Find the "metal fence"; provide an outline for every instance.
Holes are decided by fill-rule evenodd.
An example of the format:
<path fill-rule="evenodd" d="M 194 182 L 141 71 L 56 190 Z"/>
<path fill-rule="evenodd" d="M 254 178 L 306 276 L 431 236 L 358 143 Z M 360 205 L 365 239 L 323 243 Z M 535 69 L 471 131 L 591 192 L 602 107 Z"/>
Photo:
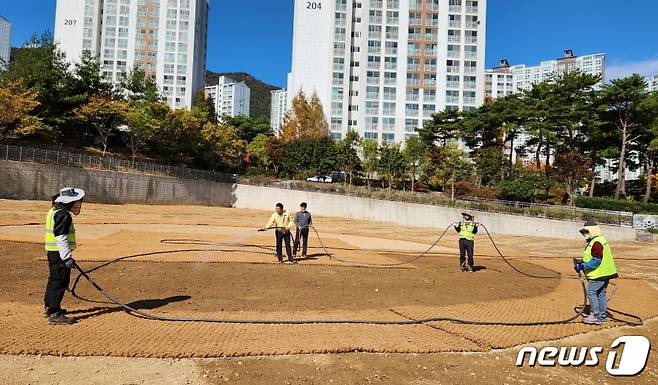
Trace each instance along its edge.
<path fill-rule="evenodd" d="M 234 183 L 236 178 L 234 174 L 194 169 L 189 168 L 128 160 L 114 157 L 104 157 L 80 153 L 74 153 L 51 150 L 5 145 L 0 147 L 0 159 L 16 161 L 46 164 L 121 172 L 128 172 L 188 179 L 204 180 L 228 183 Z"/>
<path fill-rule="evenodd" d="M 579 218 L 583 220 L 590 219 L 607 224 L 628 227 L 633 227 L 634 223 L 634 214 L 631 212 L 595 209 L 570 206 L 559 206 L 553 205 L 483 198 L 466 196 L 461 196 L 456 198 L 459 200 L 469 202 L 470 208 L 509 214 L 522 214 L 553 219 L 570 219 Z"/>

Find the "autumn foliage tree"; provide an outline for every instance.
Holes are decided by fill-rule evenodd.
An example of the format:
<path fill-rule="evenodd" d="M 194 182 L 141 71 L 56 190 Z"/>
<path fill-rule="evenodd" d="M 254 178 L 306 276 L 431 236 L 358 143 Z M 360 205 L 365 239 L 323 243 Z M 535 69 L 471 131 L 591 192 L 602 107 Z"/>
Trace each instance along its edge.
<path fill-rule="evenodd" d="M 39 106 L 38 95 L 36 92 L 28 90 L 24 91 L 18 90 L 18 82 L 10 82 L 0 87 L 0 127 L 0 140 L 16 138 L 32 134 L 43 128 L 43 126 L 37 117 L 30 113 Z"/>
<path fill-rule="evenodd" d="M 124 101 L 112 99 L 109 95 L 103 94 L 97 94 L 90 97 L 89 101 L 74 111 L 79 118 L 94 127 L 98 134 L 101 142 L 103 155 L 106 153 L 110 136 L 115 133 L 117 129 L 125 120 L 125 114 L 128 109 L 128 104 Z"/>
<path fill-rule="evenodd" d="M 304 92 L 301 89 L 298 94 L 293 98 L 291 109 L 285 113 L 282 126 L 280 130 L 280 137 L 285 142 L 289 142 L 297 139 L 306 138 L 325 138 L 330 136 L 329 129 L 319 97 L 315 94 L 308 100 Z"/>

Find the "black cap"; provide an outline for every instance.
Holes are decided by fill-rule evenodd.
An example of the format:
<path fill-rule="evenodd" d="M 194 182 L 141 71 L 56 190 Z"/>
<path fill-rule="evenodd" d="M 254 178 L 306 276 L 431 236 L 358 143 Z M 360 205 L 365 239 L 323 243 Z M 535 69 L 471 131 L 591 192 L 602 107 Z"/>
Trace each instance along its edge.
<path fill-rule="evenodd" d="M 281 208 L 282 210 L 283 208 L 284 207 L 282 203 L 277 203 L 276 206 L 277 207 Z"/>

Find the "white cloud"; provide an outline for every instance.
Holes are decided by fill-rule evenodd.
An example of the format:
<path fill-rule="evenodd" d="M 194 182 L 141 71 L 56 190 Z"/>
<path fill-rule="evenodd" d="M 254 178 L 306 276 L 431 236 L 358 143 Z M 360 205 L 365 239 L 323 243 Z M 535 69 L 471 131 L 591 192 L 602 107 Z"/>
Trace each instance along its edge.
<path fill-rule="evenodd" d="M 606 67 L 605 72 L 606 80 L 612 80 L 629 76 L 635 73 L 638 73 L 646 77 L 658 74 L 658 58 L 644 60 L 631 62 L 617 62 Z"/>

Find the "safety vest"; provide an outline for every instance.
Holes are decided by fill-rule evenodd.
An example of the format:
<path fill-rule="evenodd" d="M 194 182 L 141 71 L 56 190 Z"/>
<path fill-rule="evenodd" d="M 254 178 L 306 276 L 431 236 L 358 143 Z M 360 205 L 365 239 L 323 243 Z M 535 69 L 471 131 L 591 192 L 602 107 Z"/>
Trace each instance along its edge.
<path fill-rule="evenodd" d="M 46 251 L 58 251 L 54 229 L 55 225 L 54 216 L 56 212 L 63 209 L 52 207 L 48 212 L 46 218 L 45 248 Z M 67 237 L 68 244 L 70 249 L 73 250 L 76 248 L 76 241 L 75 228 L 72 222 Z"/>
<path fill-rule="evenodd" d="M 468 240 L 474 240 L 475 236 L 474 232 L 473 232 L 475 228 L 475 223 L 471 221 L 466 221 L 468 222 L 460 222 L 460 230 L 459 234 L 461 239 L 462 238 Z"/>
<path fill-rule="evenodd" d="M 606 239 L 602 236 L 597 236 L 590 240 L 584 250 L 583 261 L 586 262 L 592 260 L 592 247 L 597 241 L 603 245 L 603 257 L 599 266 L 594 269 L 585 271 L 587 278 L 593 280 L 605 277 L 613 278 L 617 277 L 617 271 L 611 249 Z"/>

